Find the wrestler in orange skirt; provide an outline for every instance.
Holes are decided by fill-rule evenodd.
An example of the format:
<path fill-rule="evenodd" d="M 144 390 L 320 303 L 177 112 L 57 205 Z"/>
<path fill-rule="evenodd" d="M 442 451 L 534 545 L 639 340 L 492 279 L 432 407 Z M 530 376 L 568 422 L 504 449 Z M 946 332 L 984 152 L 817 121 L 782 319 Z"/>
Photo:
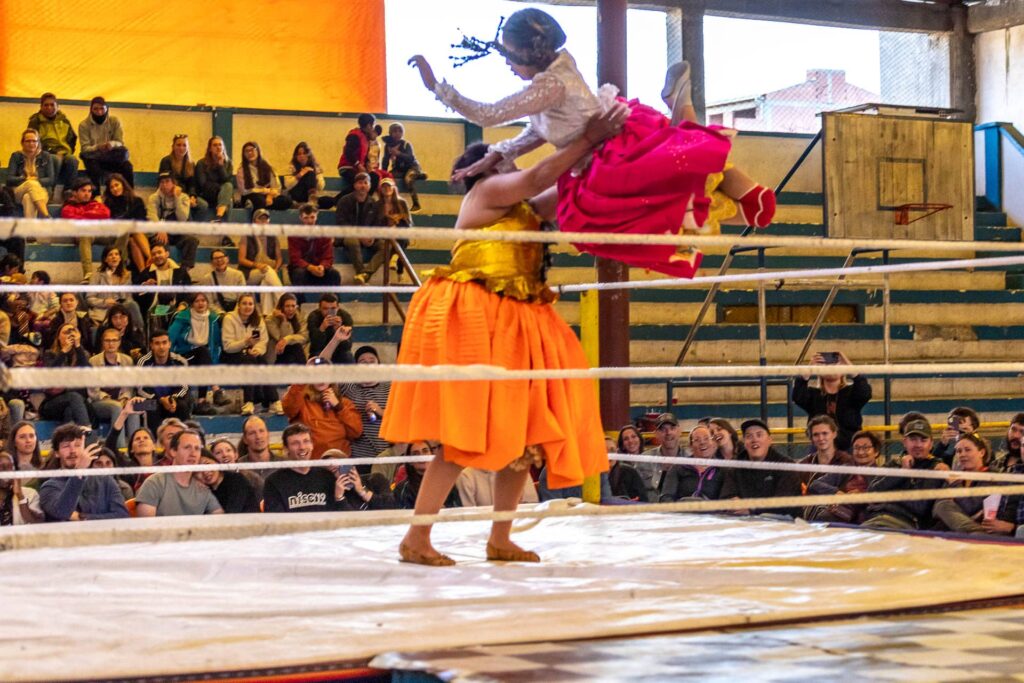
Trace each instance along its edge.
<path fill-rule="evenodd" d="M 444 445 L 444 459 L 464 466 L 497 471 L 520 459 L 528 446 L 541 446 L 548 466 L 548 484 L 553 488 L 581 485 L 583 478 L 609 469 L 595 388 L 592 380 L 540 380 L 499 381 L 393 382 L 380 434 L 390 442 L 437 441 Z M 488 364 L 511 369 L 555 369 L 588 367 L 584 352 L 575 334 L 553 309 L 554 294 L 540 280 L 543 247 L 538 244 L 475 241 L 457 244 L 450 267 L 436 269 L 412 299 L 406 321 L 398 360 L 399 364 L 452 365 Z M 480 230 L 539 230 L 539 220 L 524 201 L 496 223 Z"/>

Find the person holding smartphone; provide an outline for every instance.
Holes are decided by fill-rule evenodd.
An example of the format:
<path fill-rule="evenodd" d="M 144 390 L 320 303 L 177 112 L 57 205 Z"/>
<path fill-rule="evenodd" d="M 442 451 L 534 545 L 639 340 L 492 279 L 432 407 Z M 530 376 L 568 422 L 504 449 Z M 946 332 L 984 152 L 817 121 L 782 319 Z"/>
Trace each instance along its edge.
<path fill-rule="evenodd" d="M 226 364 L 247 365 L 267 365 L 266 355 L 268 335 L 265 322 L 257 307 L 254 295 L 246 293 L 238 297 L 236 308 L 223 317 L 221 330 L 222 338 L 221 362 Z M 245 385 L 243 389 L 243 405 L 241 411 L 241 415 L 252 415 L 255 411 L 255 403 L 261 403 L 265 412 L 269 411 L 275 414 L 282 414 L 283 410 L 275 387 L 266 385 Z"/>
<path fill-rule="evenodd" d="M 819 415 L 829 415 L 836 423 L 839 430 L 834 444 L 838 450 L 849 451 L 851 435 L 861 430 L 863 423 L 862 410 L 872 397 L 871 384 L 861 375 L 848 375 L 842 372 L 842 366 L 850 366 L 851 362 L 842 351 L 816 352 L 812 359 L 812 365 L 837 365 L 837 373 L 811 378 L 809 374 L 795 378 L 792 394 L 792 401 L 807 413 L 808 420 Z"/>
<path fill-rule="evenodd" d="M 354 324 L 352 316 L 340 306 L 337 296 L 332 293 L 325 293 L 320 298 L 317 309 L 309 314 L 307 321 L 307 328 L 309 339 L 309 357 L 323 355 L 323 351 L 332 340 L 337 330 L 342 327 L 351 328 Z M 330 354 L 325 355 L 333 364 L 350 364 L 354 362 L 351 339 L 348 338 L 337 345 Z"/>
<path fill-rule="evenodd" d="M 352 401 L 343 395 L 337 384 L 292 384 L 282 398 L 282 406 L 291 423 L 300 422 L 310 427 L 313 444 L 313 458 L 319 458 L 330 449 L 337 449 L 347 455 L 351 455 L 351 441 L 360 437 L 363 432 L 362 416 Z M 330 361 L 317 356 L 308 361 L 310 365 L 330 365 Z"/>
<path fill-rule="evenodd" d="M 358 510 L 375 509 L 394 509 L 398 507 L 390 490 L 390 482 L 380 474 L 368 474 L 365 481 L 355 466 L 349 463 L 326 468 L 335 478 L 335 487 L 336 503 L 340 509 Z M 344 460 L 349 457 L 340 449 L 329 449 L 319 458 Z"/>

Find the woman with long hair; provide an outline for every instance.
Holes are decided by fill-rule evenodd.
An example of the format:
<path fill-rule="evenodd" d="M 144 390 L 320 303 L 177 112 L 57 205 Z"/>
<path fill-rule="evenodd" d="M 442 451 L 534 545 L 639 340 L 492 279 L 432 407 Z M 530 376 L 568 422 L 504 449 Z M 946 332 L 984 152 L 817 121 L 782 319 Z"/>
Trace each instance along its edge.
<path fill-rule="evenodd" d="M 136 321 L 128 307 L 120 303 L 114 303 L 107 309 L 105 317 L 99 329 L 100 336 L 104 330 L 112 328 L 117 330 L 121 336 L 119 351 L 128 355 L 137 360 L 147 346 L 142 325 Z"/>
<path fill-rule="evenodd" d="M 631 464 L 616 459 L 611 462 L 608 474 L 608 482 L 613 496 L 624 498 L 635 501 L 646 501 L 646 489 L 642 477 Z M 643 437 L 638 428 L 631 424 L 627 424 L 620 429 L 615 442 L 616 452 L 621 454 L 642 455 L 644 442 Z"/>
<path fill-rule="evenodd" d="M 232 204 L 234 191 L 231 181 L 233 173 L 232 166 L 224 141 L 220 136 L 213 136 L 208 141 L 204 157 L 195 164 L 195 179 L 197 196 L 202 198 L 208 206 L 215 206 L 214 221 L 219 222 L 223 221 Z"/>
<path fill-rule="evenodd" d="M 415 506 L 416 514 L 434 514 L 440 509 L 464 466 L 495 471 L 494 510 L 503 511 L 516 509 L 531 465 L 539 459 L 546 461 L 547 481 L 552 489 L 582 485 L 583 479 L 608 470 L 608 461 L 593 383 L 579 379 L 539 382 L 393 382 L 379 435 L 390 442 L 440 441 L 444 449 L 427 467 Z M 413 297 L 405 323 L 398 360 L 399 364 L 498 364 L 510 369 L 587 368 L 586 357 L 577 337 L 550 305 L 557 299 L 543 281 L 544 247 L 536 243 L 462 241 L 454 249 L 450 266 L 437 268 Z M 616 104 L 606 113 L 592 117 L 584 134 L 526 171 L 493 168 L 467 178 L 467 189 L 456 223 L 457 229 L 536 231 L 553 215 L 555 194 L 547 189 L 599 144 L 619 130 L 629 111 L 623 104 Z M 455 562 L 431 546 L 431 526 L 411 526 L 398 549 L 402 561 L 444 567 Z M 486 549 L 488 560 L 539 562 L 538 554 L 522 549 L 510 539 L 511 522 L 494 522 Z M 486 155 L 486 144 L 475 143 L 455 162 L 454 171 L 468 167 Z M 473 343 L 449 344 L 449 339 L 471 339 Z M 467 408 L 475 407 L 474 420 L 466 421 Z"/>
<path fill-rule="evenodd" d="M 310 203 L 317 204 L 318 197 L 325 189 L 324 173 L 308 144 L 302 141 L 295 146 L 291 160 L 284 177 L 284 188 L 289 198 L 296 204 Z"/>
<path fill-rule="evenodd" d="M 136 195 L 132 187 L 121 174 L 115 173 L 109 176 L 103 196 L 103 201 L 110 211 L 112 219 L 122 220 L 147 221 L 146 203 Z M 122 249 L 126 246 L 130 251 L 135 272 L 141 271 L 149 265 L 150 257 L 150 241 L 144 233 L 137 232 L 123 238 L 118 238 L 115 245 Z M 122 257 L 127 256 L 122 251 Z"/>
<path fill-rule="evenodd" d="M 378 202 L 380 209 L 380 215 L 387 226 L 401 228 L 411 227 L 413 222 L 409 207 L 404 199 L 400 196 L 394 178 L 385 177 L 380 180 L 378 188 Z M 396 253 L 391 255 L 389 267 L 396 271 L 399 278 L 403 272 L 404 265 Z M 398 240 L 397 242 L 402 249 L 408 248 L 408 240 Z"/>
<path fill-rule="evenodd" d="M 208 207 L 207 202 L 197 194 L 196 166 L 191 157 L 189 138 L 187 134 L 173 135 L 171 153 L 161 159 L 158 171 L 160 173 L 169 173 L 178 189 L 190 197 L 190 204 L 193 210 L 198 209 L 204 212 Z"/>
<path fill-rule="evenodd" d="M 39 408 L 39 414 L 43 419 L 63 422 L 72 422 L 84 426 L 91 425 L 92 420 L 89 412 L 85 389 L 66 389 L 62 387 L 55 387 L 44 390 L 46 395 Z M 82 345 L 81 333 L 74 323 L 65 323 L 60 326 L 50 349 L 44 355 L 43 366 L 51 368 L 90 367 L 89 355 Z"/>
<path fill-rule="evenodd" d="M 179 310 L 174 315 L 168 329 L 168 335 L 171 342 L 171 351 L 185 358 L 190 366 L 205 366 L 218 364 L 222 350 L 221 320 L 219 314 L 210 308 L 208 295 L 203 292 L 197 292 L 191 296 L 188 307 Z M 194 412 L 199 415 L 216 414 L 206 397 L 210 387 L 198 386 L 198 401 Z M 215 395 L 219 387 L 213 387 Z"/>
<path fill-rule="evenodd" d="M 1017 506 L 1009 504 L 1013 497 L 1002 496 L 1000 501 L 993 505 L 985 499 L 977 497 L 946 499 L 936 501 L 933 507 L 933 515 L 940 528 L 960 533 L 973 534 L 1012 535 L 1016 528 Z M 972 432 L 962 432 L 955 443 L 952 471 L 971 472 L 986 472 L 994 457 L 990 442 L 980 435 Z M 946 488 L 970 488 L 984 483 L 968 480 L 950 479 L 946 484 Z M 989 485 L 995 482 L 984 482 Z"/>
<path fill-rule="evenodd" d="M 97 325 L 102 325 L 106 319 L 111 308 L 117 304 L 127 311 L 136 327 L 141 328 L 143 324 L 142 314 L 136 301 L 126 292 L 89 292 L 86 297 L 90 315 Z M 127 268 L 120 250 L 117 246 L 111 245 L 104 248 L 100 265 L 90 276 L 90 285 L 127 286 L 132 285 L 132 275 Z"/>
<path fill-rule="evenodd" d="M 23 420 L 14 424 L 11 430 L 11 435 L 8 441 L 6 450 L 14 456 L 17 469 L 23 471 L 41 469 L 43 465 L 39 443 L 35 426 L 32 422 Z"/>
<path fill-rule="evenodd" d="M 266 365 L 266 354 L 269 335 L 263 317 L 257 309 L 254 295 L 247 292 L 239 296 L 235 309 L 225 315 L 222 321 L 222 344 L 221 363 L 237 365 Z M 242 415 L 251 415 L 255 412 L 255 403 L 262 403 L 264 410 L 280 415 L 283 411 L 275 387 L 267 385 L 245 385 L 243 389 L 243 398 Z"/>
<path fill-rule="evenodd" d="M 269 333 L 269 342 L 275 364 L 306 364 L 306 347 L 309 342 L 306 318 L 302 313 L 295 294 L 286 293 L 280 297 L 273 313 L 264 319 Z"/>
<path fill-rule="evenodd" d="M 236 181 L 242 205 L 250 204 L 253 210 L 263 209 L 280 210 L 291 208 L 292 204 L 290 197 L 282 196 L 280 181 L 275 171 L 263 157 L 258 143 L 251 141 L 244 143 L 242 149 L 242 159 L 236 174 Z"/>

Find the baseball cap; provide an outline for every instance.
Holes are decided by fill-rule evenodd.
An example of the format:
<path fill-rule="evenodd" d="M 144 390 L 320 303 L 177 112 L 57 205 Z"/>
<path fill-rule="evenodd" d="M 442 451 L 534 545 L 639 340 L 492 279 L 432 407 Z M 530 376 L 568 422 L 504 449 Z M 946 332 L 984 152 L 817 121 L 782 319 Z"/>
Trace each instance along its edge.
<path fill-rule="evenodd" d="M 666 424 L 671 424 L 678 427 L 678 420 L 674 414 L 667 412 L 659 415 L 655 422 L 656 429 Z"/>
<path fill-rule="evenodd" d="M 759 427 L 763 429 L 767 432 L 771 431 L 770 430 L 768 424 L 764 421 L 760 419 L 752 419 L 744 421 L 741 425 L 740 432 L 744 435 L 748 428 L 755 427 Z"/>
<path fill-rule="evenodd" d="M 903 436 L 916 435 L 932 438 L 932 432 L 930 423 L 926 420 L 916 419 L 908 422 L 904 427 L 902 434 Z"/>
<path fill-rule="evenodd" d="M 262 208 L 256 210 L 253 214 L 253 219 L 254 221 L 259 218 L 270 218 L 270 212 L 266 209 Z"/>

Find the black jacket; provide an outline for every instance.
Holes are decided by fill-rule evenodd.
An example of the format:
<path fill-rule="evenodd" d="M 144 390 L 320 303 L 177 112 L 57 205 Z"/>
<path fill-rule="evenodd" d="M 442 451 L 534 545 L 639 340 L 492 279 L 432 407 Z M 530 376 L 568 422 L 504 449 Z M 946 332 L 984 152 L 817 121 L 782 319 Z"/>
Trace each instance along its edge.
<path fill-rule="evenodd" d="M 932 527 L 932 510 L 935 500 L 914 501 L 878 503 L 868 506 L 865 516 L 865 525 L 869 525 L 872 517 L 884 514 L 891 515 L 907 521 L 920 530 Z M 877 476 L 869 484 L 869 492 L 905 491 L 938 489 L 945 487 L 945 479 L 917 479 L 905 477 L 893 477 Z M 912 470 L 932 470 L 943 463 L 939 458 L 931 457 L 923 460 L 915 460 Z"/>
<path fill-rule="evenodd" d="M 836 421 L 839 428 L 835 448 L 849 452 L 852 435 L 861 429 L 863 424 L 862 409 L 872 399 L 872 390 L 868 381 L 862 376 L 854 376 L 851 384 L 843 386 L 835 395 L 827 395 L 819 388 L 810 387 L 807 379 L 800 377 L 795 378 L 792 396 L 793 402 L 806 412 L 809 419 L 819 415 L 828 415 Z"/>
<path fill-rule="evenodd" d="M 731 469 L 726 476 L 718 499 L 743 498 L 758 498 L 798 496 L 802 494 L 800 472 L 744 469 Z M 789 515 L 795 517 L 800 515 L 801 507 L 791 508 L 751 509 L 751 514 L 769 513 Z M 764 462 L 792 463 L 793 461 L 772 448 L 767 452 Z M 751 460 L 745 451 L 737 455 L 737 460 Z"/>

